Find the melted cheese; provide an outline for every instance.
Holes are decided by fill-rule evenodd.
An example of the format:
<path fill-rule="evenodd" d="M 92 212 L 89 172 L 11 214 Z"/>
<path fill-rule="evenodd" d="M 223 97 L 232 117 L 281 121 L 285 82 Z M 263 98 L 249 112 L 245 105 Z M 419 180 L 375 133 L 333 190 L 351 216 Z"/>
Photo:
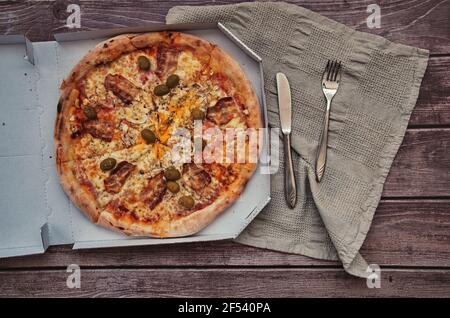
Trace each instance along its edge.
<path fill-rule="evenodd" d="M 132 104 L 131 106 L 125 107 L 119 107 L 116 113 L 119 118 L 125 119 L 130 122 L 136 124 L 144 124 L 148 122 L 148 117 L 151 110 L 151 108 L 145 103 L 143 103 L 137 100 L 135 100 Z"/>
<path fill-rule="evenodd" d="M 229 121 L 228 123 L 224 125 L 224 128 L 240 128 L 244 129 L 248 128 L 247 125 L 244 120 L 241 116 L 238 116 Z"/>
<path fill-rule="evenodd" d="M 88 75 L 85 82 L 85 92 L 87 96 L 91 102 L 95 102 L 106 98 L 107 94 L 106 88 L 104 86 L 104 82 L 105 78 L 108 73 L 107 67 L 98 67 L 91 71 Z"/>
<path fill-rule="evenodd" d="M 79 140 L 79 146 L 75 146 L 75 150 L 78 156 L 82 158 L 86 158 L 94 156 L 98 156 L 103 154 L 109 151 L 113 151 L 121 148 L 122 144 L 120 140 L 113 139 L 110 143 L 97 138 L 92 137 L 90 134 L 84 134 Z"/>
<path fill-rule="evenodd" d="M 193 77 L 196 73 L 202 69 L 202 66 L 200 62 L 196 59 L 194 57 L 191 52 L 185 51 L 178 56 L 178 58 L 177 62 L 178 62 L 176 74 L 180 76 L 181 79 L 186 81 Z"/>
<path fill-rule="evenodd" d="M 122 118 L 132 123 L 134 127 L 118 124 L 117 128 L 121 133 L 122 139 L 126 136 L 130 140 L 113 140 L 109 144 L 85 134 L 81 139 L 82 149 L 97 154 L 96 158 L 86 159 L 83 163 L 87 170 L 87 175 L 97 192 L 100 205 L 104 206 L 116 198 L 126 198 L 131 195 L 137 196 L 147 183 L 149 179 L 170 166 L 174 166 L 181 172 L 184 162 L 174 160 L 172 147 L 179 142 L 179 137 L 173 135 L 177 128 L 192 128 L 192 120 L 191 111 L 196 108 L 206 112 L 208 107 L 214 106 L 219 99 L 227 96 L 226 92 L 211 82 L 208 76 L 197 76 L 202 69 L 201 63 L 190 52 L 186 51 L 179 54 L 177 68 L 175 72 L 180 78 L 180 85 L 164 96 L 158 97 L 153 94 L 154 88 L 161 83 L 153 71 L 156 64 L 156 58 L 140 50 L 124 55 L 108 65 L 97 67 L 87 75 L 85 88 L 88 99 L 82 101 L 84 105 L 102 100 L 108 97 L 118 101 L 117 97 L 111 92 L 106 91 L 104 84 L 105 77 L 109 74 L 119 74 L 123 76 L 141 90 L 130 105 L 122 105 L 116 106 L 115 115 L 119 124 Z M 127 202 L 127 207 L 141 218 L 151 217 L 156 213 L 162 214 L 161 218 L 166 219 L 180 209 L 178 199 L 184 195 L 192 195 L 197 202 L 205 200 L 200 193 L 196 193 L 187 187 L 179 179 L 180 191 L 175 194 L 168 191 L 165 195 L 164 203 L 152 212 L 142 201 Z M 128 178 L 118 194 L 107 193 L 104 188 L 104 180 L 109 176 L 109 172 L 103 172 L 100 168 L 100 162 L 109 157 L 115 158 L 118 163 L 125 160 L 137 166 Z M 159 141 L 151 145 L 146 145 L 142 140 L 139 132 L 144 128 L 150 128 L 157 134 Z M 150 60 L 152 67 L 151 71 L 142 73 L 137 67 L 137 58 L 141 55 L 145 55 Z M 246 124 L 240 116 L 230 121 L 224 128 L 246 128 Z M 212 176 L 212 187 L 219 187 L 219 182 Z M 122 147 L 127 149 L 118 150 Z"/>

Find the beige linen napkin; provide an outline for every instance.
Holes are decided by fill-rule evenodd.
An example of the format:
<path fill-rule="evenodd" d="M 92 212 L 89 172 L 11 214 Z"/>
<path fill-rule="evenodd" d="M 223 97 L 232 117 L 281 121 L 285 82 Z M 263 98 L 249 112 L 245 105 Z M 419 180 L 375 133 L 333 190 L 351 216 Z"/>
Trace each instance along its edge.
<path fill-rule="evenodd" d="M 316 258 L 341 261 L 346 271 L 354 275 L 363 277 L 367 276 L 367 264 L 358 252 L 369 230 L 375 210 L 380 200 L 384 182 L 404 135 L 410 115 L 415 104 L 428 59 L 428 51 L 391 42 L 379 36 L 359 32 L 304 8 L 281 2 L 257 2 L 223 6 L 175 7 L 170 10 L 166 18 L 168 23 L 221 22 L 262 58 L 265 75 L 265 86 L 270 126 L 279 127 L 279 121 L 275 79 L 276 72 L 283 71 L 290 81 L 293 101 L 293 131 L 292 142 L 295 170 L 299 189 L 297 207 L 291 211 L 284 202 L 283 165 L 272 178 L 272 200 L 239 237 L 237 241 L 248 245 L 304 255 Z M 330 117 L 327 166 L 322 181 L 317 184 L 314 172 L 315 158 L 324 118 L 326 104 L 321 88 L 321 76 L 328 59 L 337 59 L 343 62 L 343 73 L 339 90 L 333 100 Z"/>

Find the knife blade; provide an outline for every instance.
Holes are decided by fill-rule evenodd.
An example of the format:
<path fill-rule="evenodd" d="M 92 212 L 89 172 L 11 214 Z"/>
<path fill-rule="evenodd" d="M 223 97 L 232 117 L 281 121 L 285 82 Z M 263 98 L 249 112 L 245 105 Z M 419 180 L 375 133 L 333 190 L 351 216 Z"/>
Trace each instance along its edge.
<path fill-rule="evenodd" d="M 289 82 L 285 74 L 283 73 L 277 73 L 276 76 L 278 96 L 279 111 L 280 117 L 281 127 L 283 134 L 291 134 L 291 92 Z"/>
<path fill-rule="evenodd" d="M 281 129 L 283 134 L 284 154 L 284 165 L 285 167 L 284 172 L 285 198 L 287 203 L 290 208 L 294 208 L 297 201 L 297 190 L 295 177 L 293 167 L 290 136 L 291 132 L 291 117 L 292 115 L 291 94 L 289 82 L 285 74 L 281 73 L 276 74 L 278 96 L 279 110 Z"/>

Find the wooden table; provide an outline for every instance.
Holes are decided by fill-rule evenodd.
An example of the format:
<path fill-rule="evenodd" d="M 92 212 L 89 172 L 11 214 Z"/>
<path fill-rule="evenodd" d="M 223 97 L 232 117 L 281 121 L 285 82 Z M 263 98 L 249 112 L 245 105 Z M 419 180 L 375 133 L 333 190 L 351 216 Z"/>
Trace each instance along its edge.
<path fill-rule="evenodd" d="M 296 296 L 450 296 L 450 4 L 450 0 L 378 1 L 367 0 L 333 1 L 304 0 L 294 2 L 362 31 L 379 34 L 397 42 L 430 49 L 431 56 L 416 106 L 411 118 L 408 130 L 385 185 L 382 201 L 375 215 L 372 227 L 361 252 L 369 261 L 381 265 L 381 289 L 367 289 L 365 280 L 354 278 L 344 272 L 339 263 L 314 260 L 305 257 L 249 247 L 231 242 L 221 242 L 72 251 L 70 246 L 51 247 L 44 255 L 13 258 L 0 260 L 0 296 L 257 296 L 273 297 Z M 24 33 L 34 40 L 50 40 L 52 33 L 65 31 L 66 9 L 69 2 L 80 4 L 82 29 L 90 29 L 140 25 L 145 22 L 163 21 L 168 9 L 177 4 L 225 4 L 237 1 L 140 1 L 136 0 L 103 2 L 104 1 L 0 1 L 0 34 Z M 381 6 L 381 29 L 368 29 L 366 25 L 366 7 L 375 1 Z M 66 266 L 73 263 L 81 265 L 81 289 L 66 288 Z"/>

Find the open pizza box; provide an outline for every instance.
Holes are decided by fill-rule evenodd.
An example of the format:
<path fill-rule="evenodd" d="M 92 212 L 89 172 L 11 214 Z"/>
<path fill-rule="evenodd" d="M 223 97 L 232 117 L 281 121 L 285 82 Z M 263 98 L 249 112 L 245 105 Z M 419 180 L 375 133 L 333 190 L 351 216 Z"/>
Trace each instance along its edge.
<path fill-rule="evenodd" d="M 174 25 L 154 24 L 141 27 L 65 33 L 55 35 L 55 41 L 32 42 L 23 36 L 8 35 L 0 36 L 0 168 L 0 257 L 7 257 L 43 253 L 49 245 L 72 244 L 74 249 L 104 247 L 160 244 L 228 239 L 236 238 L 270 200 L 270 176 L 267 172 L 269 158 L 268 133 L 264 134 L 259 166 L 240 198 L 214 221 L 199 233 L 188 237 L 160 239 L 129 237 L 94 225 L 72 204 L 60 186 L 54 159 L 53 134 L 59 95 L 59 86 L 62 80 L 87 51 L 100 41 L 118 34 L 168 30 L 175 30 L 194 34 L 215 43 L 224 49 L 239 62 L 252 83 L 260 101 L 265 127 L 267 127 L 267 116 L 263 88 L 261 59 L 220 23 L 216 25 Z"/>

